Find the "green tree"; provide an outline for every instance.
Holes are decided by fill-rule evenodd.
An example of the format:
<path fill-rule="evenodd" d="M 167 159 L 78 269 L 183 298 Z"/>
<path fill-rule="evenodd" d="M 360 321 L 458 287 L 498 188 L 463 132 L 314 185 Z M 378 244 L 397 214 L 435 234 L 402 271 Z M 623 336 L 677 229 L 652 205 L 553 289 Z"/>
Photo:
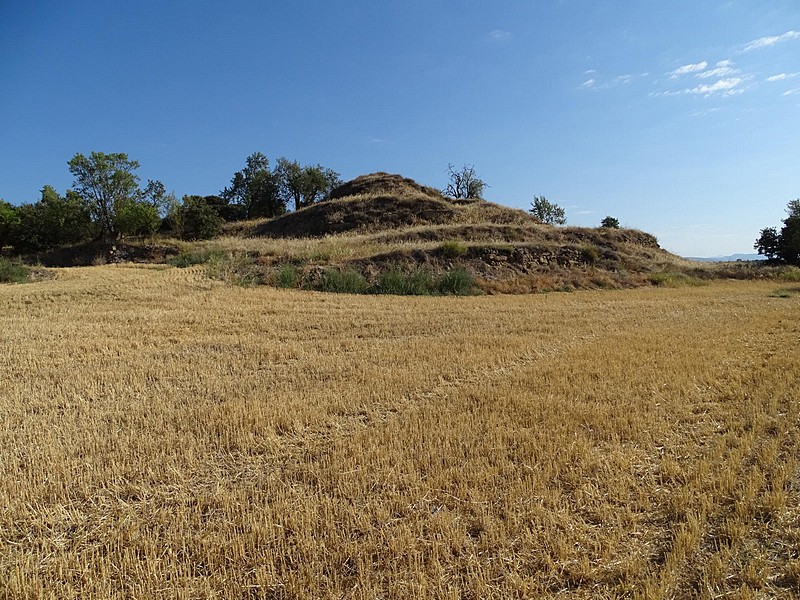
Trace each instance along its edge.
<path fill-rule="evenodd" d="M 157 231 L 161 223 L 161 218 L 159 214 L 159 209 L 154 205 L 148 202 L 135 199 L 126 199 L 119 201 L 116 205 L 116 211 L 115 224 L 116 230 L 119 236 L 129 236 L 152 235 Z"/>
<path fill-rule="evenodd" d="M 233 204 L 228 200 L 218 195 L 203 196 L 204 202 L 211 207 L 214 211 L 223 221 L 228 222 L 241 220 L 246 217 L 241 206 L 237 204 Z"/>
<path fill-rule="evenodd" d="M 277 160 L 275 171 L 279 183 L 281 196 L 285 203 L 293 202 L 295 211 L 305 207 L 324 200 L 332 190 L 342 184 L 339 174 L 331 169 L 318 165 L 302 167 L 297 161 L 290 161 L 283 157 Z"/>
<path fill-rule="evenodd" d="M 787 216 L 783 221 L 783 226 L 779 232 L 774 228 L 765 228 L 761 230 L 759 238 L 755 241 L 754 248 L 761 254 L 770 258 L 777 257 L 789 264 L 800 265 L 800 199 L 790 200 L 786 207 Z"/>
<path fill-rule="evenodd" d="M 2 252 L 3 247 L 6 246 L 11 245 L 10 237 L 12 231 L 18 220 L 15 207 L 9 203 L 1 199 L 0 200 L 0 252 Z"/>
<path fill-rule="evenodd" d="M 41 199 L 33 204 L 24 204 L 16 209 L 14 222 L 9 233 L 8 240 L 15 250 L 21 252 L 33 252 L 81 242 L 91 238 L 95 232 L 91 219 L 89 207 L 84 200 L 73 191 L 69 191 L 65 198 L 58 194 L 54 188 L 46 184 L 41 191 Z"/>
<path fill-rule="evenodd" d="M 778 254 L 785 262 L 795 265 L 800 265 L 800 214 L 791 214 L 784 220 L 784 224 L 781 229 L 778 250 Z"/>
<path fill-rule="evenodd" d="M 562 225 L 566 223 L 565 210 L 556 204 L 549 201 L 543 196 L 535 196 L 530 211 L 533 216 L 543 224 L 556 225 Z"/>
<path fill-rule="evenodd" d="M 611 216 L 606 216 L 601 222 L 601 227 L 604 228 L 619 229 L 620 225 L 619 220 Z"/>
<path fill-rule="evenodd" d="M 256 152 L 247 157 L 245 168 L 241 171 L 235 173 L 231 181 L 231 185 L 220 192 L 220 196 L 227 201 L 240 205 L 245 218 L 273 217 L 286 213 L 286 204 L 280 194 L 278 177 L 270 170 L 268 158 L 260 152 Z"/>
<path fill-rule="evenodd" d="M 139 187 L 139 177 L 133 172 L 140 167 L 138 161 L 130 160 L 125 153 L 112 153 L 92 152 L 88 158 L 79 152 L 68 163 L 70 171 L 75 178 L 74 189 L 88 204 L 101 236 L 107 239 L 115 239 L 122 235 L 149 230 L 153 211 L 140 205 L 150 206 L 158 216 L 159 204 L 165 200 L 164 187 L 160 182 L 149 181 L 146 190 L 142 191 Z"/>
<path fill-rule="evenodd" d="M 183 197 L 182 205 L 178 209 L 177 221 L 180 225 L 180 231 L 176 232 L 182 239 L 194 240 L 209 239 L 218 235 L 221 231 L 223 220 L 214 207 L 206 198 L 196 195 Z"/>
<path fill-rule="evenodd" d="M 482 199 L 487 184 L 481 179 L 477 175 L 472 165 L 464 165 L 460 170 L 456 170 L 454 165 L 449 164 L 447 170 L 450 181 L 447 186 L 443 191 L 443 195 L 459 199 Z"/>
<path fill-rule="evenodd" d="M 764 228 L 760 231 L 760 235 L 754 244 L 754 248 L 759 254 L 768 258 L 769 259 L 773 259 L 779 255 L 780 251 L 780 243 L 781 237 L 776 228 L 771 227 L 769 228 Z"/>

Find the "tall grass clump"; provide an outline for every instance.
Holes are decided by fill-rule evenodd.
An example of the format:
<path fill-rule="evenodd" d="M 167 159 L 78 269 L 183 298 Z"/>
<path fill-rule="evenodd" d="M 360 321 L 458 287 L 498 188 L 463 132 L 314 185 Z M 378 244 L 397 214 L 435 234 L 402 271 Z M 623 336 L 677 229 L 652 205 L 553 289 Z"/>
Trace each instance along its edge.
<path fill-rule="evenodd" d="M 468 249 L 467 245 L 458 241 L 445 241 L 439 248 L 442 255 L 446 258 L 454 259 L 465 255 Z"/>
<path fill-rule="evenodd" d="M 326 269 L 323 274 L 321 284 L 322 291 L 331 292 L 342 293 L 361 294 L 366 292 L 369 286 L 364 276 L 354 269 L 339 270 L 333 269 Z"/>
<path fill-rule="evenodd" d="M 437 290 L 439 294 L 446 295 L 455 295 L 459 296 L 470 295 L 475 292 L 475 278 L 462 268 L 456 268 L 442 274 L 437 282 Z"/>
<path fill-rule="evenodd" d="M 200 264 L 205 264 L 213 260 L 217 260 L 221 259 L 225 256 L 225 252 L 220 249 L 201 249 L 195 250 L 183 251 L 178 255 L 167 260 L 167 263 L 178 268 L 185 268 Z"/>
<path fill-rule="evenodd" d="M 207 262 L 207 273 L 209 277 L 217 279 L 245 287 L 257 284 L 263 283 L 263 278 L 262 273 L 255 261 L 255 257 L 248 254 L 228 253 L 214 254 Z"/>
<path fill-rule="evenodd" d="M 25 265 L 20 261 L 0 257 L 0 283 L 23 283 L 29 281 L 30 277 L 30 268 Z"/>
<path fill-rule="evenodd" d="M 430 295 L 435 293 L 437 285 L 436 279 L 432 273 L 424 269 L 418 268 L 408 274 L 398 267 L 394 267 L 381 273 L 374 291 L 379 294 L 402 295 Z"/>
<path fill-rule="evenodd" d="M 283 288 L 293 288 L 297 286 L 301 278 L 298 268 L 294 265 L 290 264 L 284 264 L 279 266 L 272 276 L 272 282 L 276 287 Z"/>

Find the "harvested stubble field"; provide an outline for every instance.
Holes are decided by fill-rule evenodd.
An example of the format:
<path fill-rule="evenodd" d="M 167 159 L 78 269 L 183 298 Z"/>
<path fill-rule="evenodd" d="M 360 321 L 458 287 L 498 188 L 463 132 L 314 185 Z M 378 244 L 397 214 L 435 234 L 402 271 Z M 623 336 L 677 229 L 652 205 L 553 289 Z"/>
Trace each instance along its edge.
<path fill-rule="evenodd" d="M 800 589 L 800 295 L 774 295 L 775 282 L 721 282 L 703 287 L 458 298 L 352 296 L 229 286 L 206 279 L 203 270 L 120 265 L 61 270 L 53 281 L 0 287 L 0 598 L 277 598 L 794 597 Z"/>

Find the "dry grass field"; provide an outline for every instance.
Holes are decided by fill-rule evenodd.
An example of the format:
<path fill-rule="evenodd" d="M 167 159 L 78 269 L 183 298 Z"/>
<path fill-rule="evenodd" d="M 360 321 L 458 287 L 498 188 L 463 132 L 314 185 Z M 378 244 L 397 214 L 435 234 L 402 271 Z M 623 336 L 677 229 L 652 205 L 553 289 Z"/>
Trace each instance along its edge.
<path fill-rule="evenodd" d="M 120 265 L 61 270 L 50 281 L 0 287 L 0 598 L 442 598 L 791 598 L 800 592 L 800 288 L 774 294 L 780 283 L 724 282 L 698 287 L 458 298 L 355 296 L 232 286 L 206 279 L 203 269 Z"/>

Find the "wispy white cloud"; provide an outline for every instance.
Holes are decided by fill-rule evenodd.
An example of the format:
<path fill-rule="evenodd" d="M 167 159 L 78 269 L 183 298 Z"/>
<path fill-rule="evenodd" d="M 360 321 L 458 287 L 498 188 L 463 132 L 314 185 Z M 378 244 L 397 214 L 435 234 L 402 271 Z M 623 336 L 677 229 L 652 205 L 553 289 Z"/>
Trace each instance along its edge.
<path fill-rule="evenodd" d="M 778 36 L 769 36 L 756 39 L 745 45 L 743 52 L 748 52 L 754 50 L 772 46 L 779 43 L 795 39 L 800 39 L 800 31 L 792 30 Z"/>
<path fill-rule="evenodd" d="M 695 64 L 688 64 L 680 67 L 668 73 L 671 79 L 676 79 L 684 75 L 698 72 L 703 71 L 708 67 L 707 61 L 703 61 Z"/>
<path fill-rule="evenodd" d="M 711 84 L 702 84 L 692 88 L 688 88 L 677 90 L 667 90 L 659 92 L 654 92 L 649 95 L 653 97 L 665 97 L 687 95 L 698 95 L 708 97 L 717 95 L 728 96 L 738 95 L 744 92 L 742 85 L 746 80 L 737 76 L 732 78 L 721 79 Z"/>
<path fill-rule="evenodd" d="M 796 89 L 788 90 L 781 95 L 785 96 L 790 96 L 800 94 L 800 87 Z"/>
<path fill-rule="evenodd" d="M 729 60 L 724 60 L 716 63 L 715 68 L 706 70 L 696 73 L 696 77 L 701 79 L 718 78 L 725 77 L 738 74 L 740 72 L 732 66 L 735 64 Z"/>
<path fill-rule="evenodd" d="M 634 77 L 632 76 L 634 75 L 626 74 L 625 75 L 621 75 L 615 78 L 614 83 L 616 84 L 625 85 L 631 83 Z"/>
<path fill-rule="evenodd" d="M 702 84 L 694 88 L 686 90 L 684 93 L 707 96 L 711 96 L 717 94 L 731 95 L 740 93 L 743 91 L 740 87 L 744 80 L 738 77 L 721 79 L 712 84 Z"/>
<path fill-rule="evenodd" d="M 782 81 L 790 79 L 797 77 L 800 73 L 780 73 L 767 78 L 766 81 L 771 83 L 774 82 Z"/>
<path fill-rule="evenodd" d="M 504 42 L 508 41 L 513 37 L 511 32 L 499 29 L 495 29 L 489 33 L 489 37 L 493 40 L 497 42 Z"/>
<path fill-rule="evenodd" d="M 581 89 L 591 89 L 595 87 L 597 83 L 596 79 L 592 78 L 582 83 L 579 87 Z"/>

